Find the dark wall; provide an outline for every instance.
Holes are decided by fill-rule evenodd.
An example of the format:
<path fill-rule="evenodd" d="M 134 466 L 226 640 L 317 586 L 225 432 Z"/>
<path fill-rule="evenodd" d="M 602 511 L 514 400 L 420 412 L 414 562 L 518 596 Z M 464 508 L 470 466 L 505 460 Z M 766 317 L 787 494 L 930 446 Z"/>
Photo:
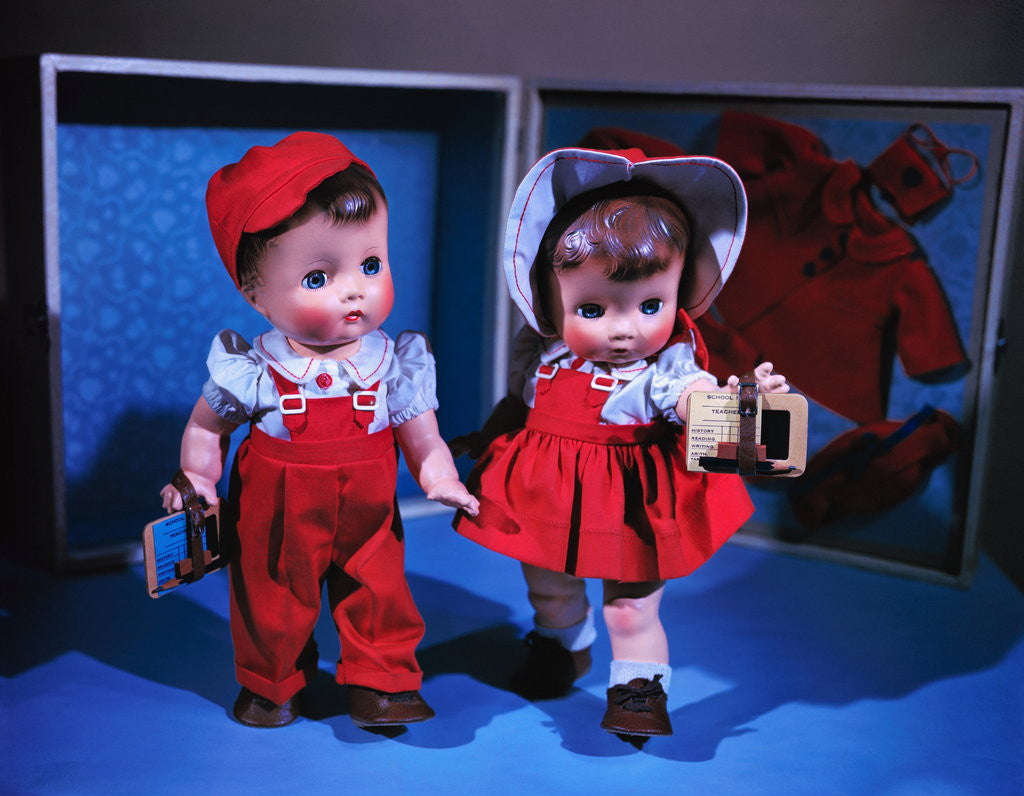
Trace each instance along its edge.
<path fill-rule="evenodd" d="M 1021 85 L 1023 68 L 1017 44 L 1024 38 L 1024 13 L 1016 0 L 971 2 L 937 0 L 612 0 L 224 0 L 10 0 L 0 27 L 0 55 L 52 52 L 367 68 L 513 74 L 530 78 L 672 82 L 681 81 L 747 81 L 919 85 Z"/>

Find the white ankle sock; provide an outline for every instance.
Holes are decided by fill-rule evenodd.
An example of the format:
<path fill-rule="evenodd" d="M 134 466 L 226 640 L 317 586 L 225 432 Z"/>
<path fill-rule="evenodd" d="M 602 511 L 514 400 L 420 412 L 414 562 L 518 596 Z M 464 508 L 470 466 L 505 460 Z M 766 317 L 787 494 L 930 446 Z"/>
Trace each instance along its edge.
<path fill-rule="evenodd" d="M 637 678 L 642 678 L 653 681 L 655 675 L 662 674 L 661 685 L 664 691 L 668 694 L 672 671 L 668 664 L 638 661 L 618 660 L 612 660 L 610 676 L 609 687 L 621 684 L 624 685 Z"/>
<path fill-rule="evenodd" d="M 597 637 L 593 614 L 593 609 L 588 607 L 586 616 L 579 622 L 572 626 L 560 629 L 543 627 L 534 623 L 534 629 L 538 635 L 558 641 L 562 646 L 571 651 L 578 651 L 591 646 Z"/>

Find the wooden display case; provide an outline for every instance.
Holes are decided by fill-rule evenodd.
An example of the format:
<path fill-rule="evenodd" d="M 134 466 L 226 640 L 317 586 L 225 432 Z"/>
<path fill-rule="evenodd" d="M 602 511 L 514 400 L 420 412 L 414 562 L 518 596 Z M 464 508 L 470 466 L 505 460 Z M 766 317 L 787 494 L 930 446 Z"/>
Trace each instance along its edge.
<path fill-rule="evenodd" d="M 543 151 L 575 144 L 599 127 L 649 136 L 696 155 L 720 152 L 724 117 L 748 119 L 755 163 L 734 162 L 755 199 L 758 180 L 815 161 L 808 173 L 825 183 L 837 168 L 861 178 L 847 185 L 916 246 L 949 308 L 947 329 L 963 346 L 962 366 L 929 373 L 906 367 L 901 313 L 880 313 L 876 383 L 881 415 L 830 406 L 834 379 L 857 380 L 839 361 L 818 362 L 818 378 L 808 377 L 798 353 L 813 338 L 842 338 L 854 353 L 864 341 L 845 322 L 862 311 L 856 302 L 812 324 L 784 305 L 775 337 L 753 334 L 753 347 L 777 364 L 809 402 L 808 473 L 800 478 L 750 483 L 757 512 L 736 543 L 964 586 L 973 572 L 993 441 L 1001 436 L 991 410 L 1013 375 L 997 368 L 1020 210 L 1024 91 L 1016 89 L 922 89 L 792 86 L 619 86 L 524 84 L 515 78 L 46 55 L 4 64 L 5 110 L 2 129 L 4 316 L 9 349 L 5 406 L 11 420 L 10 535 L 37 558 L 63 570 L 134 559 L 142 526 L 159 514 L 158 490 L 176 466 L 180 433 L 205 376 L 204 357 L 212 335 L 225 326 L 249 335 L 263 328 L 224 275 L 206 227 L 203 195 L 209 174 L 256 144 L 267 144 L 303 127 L 335 133 L 376 168 L 389 197 L 397 304 L 386 330 L 426 330 L 438 359 L 441 431 L 448 437 L 476 428 L 505 389 L 508 339 L 520 322 L 507 300 L 500 264 L 500 235 L 515 184 Z M 935 152 L 907 137 L 910 131 L 965 153 L 951 155 L 949 194 L 904 219 L 870 172 L 875 159 L 896 145 L 919 149 L 925 177 L 948 183 Z M 951 430 L 945 448 L 922 464 L 890 505 L 848 495 L 889 484 L 892 467 L 875 465 L 941 417 Z M 739 268 L 792 266 L 812 280 L 829 270 L 826 246 L 814 262 L 764 258 L 764 192 L 751 203 L 751 232 Z M 728 292 L 728 284 L 711 316 L 730 333 L 751 334 Z M 826 499 L 816 527 L 808 528 L 795 509 L 802 490 Z M 399 484 L 406 513 L 423 507 L 407 473 Z M 822 209 L 808 199 L 821 185 L 799 197 L 801 213 Z M 838 465 L 822 471 L 821 462 L 839 448 Z M 809 219 L 788 215 L 794 236 Z"/>
<path fill-rule="evenodd" d="M 918 89 L 823 86 L 587 86 L 538 83 L 528 92 L 527 148 L 531 154 L 600 140 L 605 148 L 634 144 L 689 154 L 719 155 L 739 170 L 751 201 L 747 240 L 736 270 L 713 308 L 705 335 L 723 379 L 748 356 L 769 359 L 809 401 L 809 472 L 798 479 L 748 481 L 757 508 L 753 519 L 735 538 L 738 543 L 952 584 L 967 585 L 975 563 L 990 447 L 1002 438 L 991 412 L 997 392 L 1009 388 L 1012 375 L 998 369 L 1009 276 L 1018 254 L 1013 242 L 1020 209 L 1023 91 L 1015 89 Z"/>
<path fill-rule="evenodd" d="M 3 116 L 4 268 L 11 350 L 6 408 L 12 421 L 14 541 L 61 570 L 135 558 L 142 526 L 160 514 L 158 491 L 177 467 L 181 431 L 203 382 L 208 344 L 221 328 L 234 328 L 248 337 L 264 327 L 224 275 L 205 221 L 204 192 L 209 175 L 254 145 L 269 145 L 299 128 L 335 133 L 374 167 L 389 197 L 391 259 L 395 271 L 396 307 L 385 328 L 392 334 L 409 327 L 427 332 L 438 358 L 441 432 L 449 436 L 466 431 L 492 405 L 503 363 L 493 361 L 494 331 L 506 328 L 508 304 L 496 293 L 500 218 L 509 201 L 521 84 L 512 78 L 45 55 L 3 65 L 6 106 Z M 399 490 L 414 503 L 418 490 L 406 473 Z"/>

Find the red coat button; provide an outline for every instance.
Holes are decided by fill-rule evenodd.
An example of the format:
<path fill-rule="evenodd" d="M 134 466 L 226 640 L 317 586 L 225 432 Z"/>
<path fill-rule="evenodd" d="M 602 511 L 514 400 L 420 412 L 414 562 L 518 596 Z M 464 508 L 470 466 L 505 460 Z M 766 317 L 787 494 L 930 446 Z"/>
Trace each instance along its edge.
<path fill-rule="evenodd" d="M 320 388 L 325 390 L 329 388 L 333 382 L 331 375 L 327 373 L 320 373 L 316 378 L 316 383 Z"/>

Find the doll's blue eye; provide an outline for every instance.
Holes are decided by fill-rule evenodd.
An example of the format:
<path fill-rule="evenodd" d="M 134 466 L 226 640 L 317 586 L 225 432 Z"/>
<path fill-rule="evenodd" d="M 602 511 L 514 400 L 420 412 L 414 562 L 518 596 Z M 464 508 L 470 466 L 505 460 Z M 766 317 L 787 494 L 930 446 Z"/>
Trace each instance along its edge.
<path fill-rule="evenodd" d="M 369 257 L 361 265 L 362 272 L 367 275 L 377 275 L 381 270 L 382 264 L 379 258 L 375 257 Z"/>
<path fill-rule="evenodd" d="M 320 289 L 326 286 L 327 282 L 327 276 L 325 272 L 319 270 L 308 273 L 302 280 L 301 283 L 303 287 L 312 290 Z"/>
<path fill-rule="evenodd" d="M 577 310 L 577 314 L 581 317 L 587 319 L 593 319 L 598 318 L 604 315 L 604 310 L 600 305 L 588 303 L 580 306 Z"/>
<path fill-rule="evenodd" d="M 659 312 L 663 305 L 662 299 L 650 299 L 641 303 L 639 308 L 641 312 L 646 315 L 653 315 Z"/>

